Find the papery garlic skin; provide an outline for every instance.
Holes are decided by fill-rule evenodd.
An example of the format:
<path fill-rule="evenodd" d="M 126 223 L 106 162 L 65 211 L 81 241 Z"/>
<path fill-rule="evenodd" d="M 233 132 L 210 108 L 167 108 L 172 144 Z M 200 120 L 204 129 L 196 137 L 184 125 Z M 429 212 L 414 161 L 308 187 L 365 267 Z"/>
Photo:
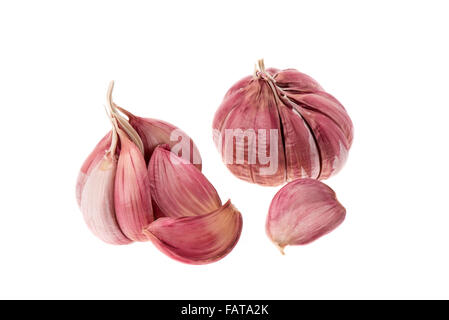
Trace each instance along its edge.
<path fill-rule="evenodd" d="M 93 168 L 97 165 L 99 161 L 101 161 L 107 152 L 111 145 L 112 139 L 112 132 L 110 132 L 103 137 L 90 154 L 83 164 L 78 175 L 76 186 L 76 199 L 79 206 L 81 205 L 81 198 L 85 183 L 89 175 Z"/>
<path fill-rule="evenodd" d="M 345 109 L 334 97 L 327 93 L 323 89 L 314 79 L 294 69 L 281 70 L 264 68 L 263 61 L 259 63 L 259 69 L 254 75 L 242 79 L 229 89 L 221 105 L 215 115 L 213 123 L 214 141 L 226 165 L 233 174 L 246 181 L 263 185 L 275 186 L 299 178 L 325 179 L 335 174 L 343 167 L 353 140 L 353 125 Z M 271 129 L 279 132 L 275 150 L 278 170 L 266 175 L 262 170 L 268 166 L 258 159 L 251 162 L 251 152 L 270 154 L 270 148 L 261 148 L 259 139 L 253 140 L 235 139 L 231 148 L 226 148 L 226 131 L 240 130 L 244 132 L 254 131 L 257 138 L 260 131 L 266 141 L 270 141 L 268 134 Z M 236 153 L 240 151 L 244 153 L 244 163 L 238 163 Z"/>
<path fill-rule="evenodd" d="M 282 253 L 285 246 L 290 245 L 305 245 L 332 231 L 344 221 L 346 213 L 345 208 L 339 203 L 333 190 L 322 182 L 312 179 L 298 179 L 287 184 L 275 195 L 270 206 L 266 224 L 266 231 L 268 236 L 278 247 Z"/>
<path fill-rule="evenodd" d="M 169 145 L 163 145 L 157 147 L 154 151 L 149 164 L 148 171 L 151 187 L 153 200 L 161 211 L 162 216 L 175 218 L 180 217 L 201 215 L 209 213 L 221 207 L 221 201 L 216 190 L 196 166 L 169 151 Z"/>
<path fill-rule="evenodd" d="M 112 131 L 101 140 L 83 164 L 78 177 L 76 189 L 76 196 L 87 225 L 97 237 L 110 244 L 126 244 L 136 241 L 151 241 L 163 252 L 174 259 L 191 264 L 207 264 L 221 259 L 231 251 L 238 241 L 242 228 L 242 216 L 229 201 L 223 206 L 216 190 L 201 172 L 201 158 L 196 147 L 188 136 L 177 128 L 163 121 L 140 118 L 117 106 L 112 100 L 113 81 L 108 88 L 106 111 L 112 123 Z"/>
<path fill-rule="evenodd" d="M 117 162 L 114 154 L 106 154 L 94 166 L 91 170 L 84 184 L 80 198 L 80 207 L 85 221 L 89 228 L 95 235 L 106 243 L 118 245 L 128 244 L 133 242 L 125 236 L 118 225 L 115 214 L 114 197 L 114 186 Z"/>
<path fill-rule="evenodd" d="M 154 222 L 147 228 L 145 233 L 162 252 L 175 259 L 190 264 L 205 264 L 219 260 L 229 253 L 236 244 L 240 236 L 242 227 L 242 216 L 229 201 L 223 206 L 216 190 L 201 172 L 193 164 L 169 151 L 169 146 L 163 144 L 155 149 L 151 158 L 148 170 L 150 178 L 153 200 L 163 215 Z"/>
<path fill-rule="evenodd" d="M 148 177 L 146 164 L 143 155 L 137 146 L 129 140 L 125 133 L 119 129 L 118 132 L 120 139 L 120 151 L 115 182 L 114 196 L 116 215 L 119 225 L 124 234 L 130 239 L 136 241 L 148 241 L 148 239 L 142 232 L 153 220 L 153 213 L 151 201 L 150 186 Z"/>
<path fill-rule="evenodd" d="M 177 218 L 171 218 L 167 217 L 158 219 L 149 226 L 145 232 L 159 249 L 173 259 L 190 264 L 206 264 L 218 261 L 227 255 L 234 247 L 238 241 L 241 233 L 243 223 L 241 215 L 233 205 L 228 201 L 224 206 L 206 215 Z"/>
<path fill-rule="evenodd" d="M 148 164 L 155 148 L 159 145 L 164 144 L 168 145 L 170 150 L 174 151 L 173 149 L 177 144 L 181 144 L 180 152 L 177 155 L 182 157 L 192 163 L 200 170 L 202 169 L 202 161 L 198 149 L 191 138 L 184 132 L 175 126 L 167 122 L 155 119 L 138 117 L 126 110 L 117 106 L 117 108 L 129 118 L 129 122 L 139 135 L 142 141 L 144 148 L 145 159 Z M 184 152 L 187 154 L 182 154 Z"/>
<path fill-rule="evenodd" d="M 214 120 L 214 133 L 220 133 L 213 138 L 229 170 L 238 177 L 246 181 L 263 185 L 276 185 L 284 181 L 286 177 L 284 162 L 284 150 L 281 132 L 281 124 L 279 118 L 276 99 L 269 85 L 261 80 L 256 82 L 252 81 L 247 85 L 226 98 L 217 113 Z M 270 141 L 272 131 L 278 133 L 273 142 L 276 146 L 275 151 L 277 166 L 275 172 L 265 175 L 260 171 L 268 168 L 269 164 L 262 164 L 259 155 L 260 141 L 259 134 L 261 134 L 269 150 L 271 146 Z M 221 109 L 230 110 L 225 117 L 220 116 L 224 113 Z M 239 160 L 243 158 L 243 163 Z"/>

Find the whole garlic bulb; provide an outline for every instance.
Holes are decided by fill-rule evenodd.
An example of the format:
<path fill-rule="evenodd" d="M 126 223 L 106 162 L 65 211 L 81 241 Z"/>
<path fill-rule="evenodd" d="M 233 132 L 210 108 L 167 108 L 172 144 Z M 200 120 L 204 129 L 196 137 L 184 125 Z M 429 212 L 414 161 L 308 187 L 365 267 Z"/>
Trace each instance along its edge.
<path fill-rule="evenodd" d="M 213 123 L 214 141 L 226 165 L 232 173 L 241 179 L 254 183 L 271 186 L 279 185 L 285 182 L 300 178 L 326 179 L 335 174 L 343 167 L 353 140 L 353 125 L 344 107 L 334 97 L 327 93 L 314 79 L 294 69 L 279 70 L 271 68 L 266 69 L 261 59 L 253 75 L 245 77 L 232 86 L 227 92 L 221 105 L 217 111 Z"/>

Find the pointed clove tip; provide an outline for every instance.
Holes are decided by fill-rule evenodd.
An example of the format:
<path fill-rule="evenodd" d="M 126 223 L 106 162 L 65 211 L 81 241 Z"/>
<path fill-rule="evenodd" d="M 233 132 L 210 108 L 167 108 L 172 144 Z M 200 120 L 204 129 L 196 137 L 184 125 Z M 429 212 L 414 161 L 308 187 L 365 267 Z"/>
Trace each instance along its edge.
<path fill-rule="evenodd" d="M 285 246 L 286 245 L 282 245 L 276 242 L 275 243 L 276 247 L 277 247 L 282 255 L 285 255 L 285 250 L 284 252 Z"/>
<path fill-rule="evenodd" d="M 114 86 L 115 82 L 116 81 L 112 80 L 109 82 L 108 91 L 108 95 L 112 93 Z"/>
<path fill-rule="evenodd" d="M 115 108 L 117 109 L 125 115 L 131 120 L 137 118 L 136 116 L 127 110 L 121 107 L 114 103 L 112 103 Z"/>
<path fill-rule="evenodd" d="M 148 240 L 151 240 L 152 235 L 151 231 L 147 230 L 149 229 L 149 226 L 148 226 L 142 230 L 142 234 L 147 237 Z"/>

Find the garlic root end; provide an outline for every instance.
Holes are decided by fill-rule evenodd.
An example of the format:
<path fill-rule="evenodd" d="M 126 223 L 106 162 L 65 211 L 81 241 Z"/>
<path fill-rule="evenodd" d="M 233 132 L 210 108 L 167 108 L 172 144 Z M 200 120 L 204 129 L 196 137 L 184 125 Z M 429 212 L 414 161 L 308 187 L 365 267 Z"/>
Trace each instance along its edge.
<path fill-rule="evenodd" d="M 274 242 L 275 245 L 278 249 L 282 255 L 285 255 L 285 245 L 281 245 L 280 243 Z"/>

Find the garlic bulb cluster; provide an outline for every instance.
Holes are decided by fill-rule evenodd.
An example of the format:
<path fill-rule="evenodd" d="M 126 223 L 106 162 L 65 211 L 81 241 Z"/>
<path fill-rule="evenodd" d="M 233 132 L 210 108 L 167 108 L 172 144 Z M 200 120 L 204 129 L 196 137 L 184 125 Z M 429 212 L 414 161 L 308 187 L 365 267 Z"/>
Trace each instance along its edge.
<path fill-rule="evenodd" d="M 333 96 L 328 93 L 313 79 L 307 75 L 293 69 L 280 70 L 271 68 L 266 69 L 261 59 L 253 75 L 245 77 L 232 86 L 227 92 L 221 105 L 217 111 L 213 123 L 214 141 L 226 165 L 233 174 L 243 180 L 262 185 L 275 186 L 300 178 L 326 179 L 338 172 L 344 164 L 353 139 L 353 125 L 344 107 Z"/>
<path fill-rule="evenodd" d="M 344 221 L 346 213 L 345 208 L 338 202 L 334 191 L 323 183 L 319 181 L 311 179 L 298 179 L 287 184 L 276 194 L 270 206 L 266 224 L 266 231 L 268 236 L 283 254 L 285 246 L 290 245 L 305 245 L 332 231 Z"/>
<path fill-rule="evenodd" d="M 76 190 L 77 200 L 87 225 L 94 234 L 106 243 L 118 245 L 130 244 L 135 241 L 151 241 L 163 252 L 174 259 L 191 264 L 203 264 L 217 261 L 229 253 L 238 241 L 242 228 L 242 216 L 230 201 L 223 205 L 215 189 L 201 172 L 201 157 L 193 141 L 183 132 L 171 124 L 159 120 L 140 118 L 113 103 L 112 98 L 113 82 L 111 82 L 107 97 L 107 111 L 112 123 L 112 129 L 98 144 L 83 164 L 78 177 Z"/>
<path fill-rule="evenodd" d="M 84 163 L 79 174 L 76 191 L 77 199 L 87 225 L 94 234 L 106 243 L 123 245 L 138 241 L 150 241 L 161 251 L 173 259 L 190 264 L 207 264 L 221 259 L 231 251 L 239 240 L 242 229 L 242 216 L 229 200 L 223 204 L 215 188 L 201 172 L 202 167 L 200 153 L 190 137 L 178 128 L 164 121 L 139 117 L 112 102 L 113 81 L 107 95 L 107 112 L 112 124 L 112 130 L 100 141 Z M 312 78 L 294 69 L 279 70 L 272 68 L 266 69 L 261 59 L 252 75 L 241 79 L 229 89 L 214 117 L 213 126 L 214 142 L 226 166 L 237 177 L 246 181 L 266 186 L 276 186 L 289 182 L 273 197 L 266 222 L 266 233 L 283 254 L 285 246 L 307 244 L 332 231 L 344 221 L 347 211 L 338 201 L 333 190 L 320 181 L 328 178 L 337 173 L 344 166 L 353 138 L 353 125 L 344 107 Z"/>

